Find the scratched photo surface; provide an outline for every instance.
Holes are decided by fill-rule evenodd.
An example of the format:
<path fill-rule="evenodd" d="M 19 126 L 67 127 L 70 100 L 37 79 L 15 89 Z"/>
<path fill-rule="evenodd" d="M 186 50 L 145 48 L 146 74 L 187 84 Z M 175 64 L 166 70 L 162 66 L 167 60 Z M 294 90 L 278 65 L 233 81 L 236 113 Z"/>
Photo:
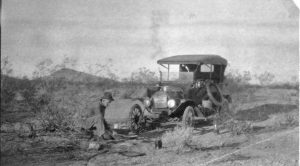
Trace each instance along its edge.
<path fill-rule="evenodd" d="M 48 1 L 34 0 L 2 0 L 1 6 L 1 165 L 229 165 L 298 165 L 299 151 L 299 2 L 291 0 L 192 0 L 188 1 L 172 0 L 55 0 Z"/>

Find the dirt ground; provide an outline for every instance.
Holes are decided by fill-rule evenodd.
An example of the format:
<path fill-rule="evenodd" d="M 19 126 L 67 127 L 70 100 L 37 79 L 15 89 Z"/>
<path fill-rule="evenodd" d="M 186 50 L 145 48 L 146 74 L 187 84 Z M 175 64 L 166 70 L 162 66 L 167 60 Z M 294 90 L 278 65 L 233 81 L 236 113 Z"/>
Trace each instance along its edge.
<path fill-rule="evenodd" d="M 219 135 L 213 132 L 213 127 L 210 122 L 197 121 L 196 127 L 192 131 L 192 137 L 189 145 L 179 151 L 175 151 L 171 148 L 164 146 L 160 149 L 154 149 L 154 141 L 162 136 L 165 132 L 173 129 L 180 122 L 168 122 L 153 130 L 146 130 L 133 140 L 131 137 L 120 137 L 115 141 L 102 141 L 99 150 L 88 149 L 90 142 L 88 136 L 81 132 L 70 131 L 42 132 L 38 132 L 35 137 L 30 138 L 13 132 L 5 132 L 1 131 L 1 165 L 75 165 L 79 166 L 84 165 L 92 166 L 97 165 L 219 165 L 288 165 L 299 165 L 299 98 L 297 90 L 275 89 L 259 89 L 250 97 L 245 92 L 244 96 L 240 94 L 238 98 L 234 96 L 234 99 L 239 100 L 239 104 L 234 106 L 237 111 L 234 118 L 244 121 L 251 122 L 253 131 L 244 134 L 234 135 L 226 128 L 222 129 Z M 127 134 L 127 130 L 117 130 L 118 133 Z M 298 120 L 295 124 L 295 116 Z M 132 157 L 136 155 L 140 156 Z"/>

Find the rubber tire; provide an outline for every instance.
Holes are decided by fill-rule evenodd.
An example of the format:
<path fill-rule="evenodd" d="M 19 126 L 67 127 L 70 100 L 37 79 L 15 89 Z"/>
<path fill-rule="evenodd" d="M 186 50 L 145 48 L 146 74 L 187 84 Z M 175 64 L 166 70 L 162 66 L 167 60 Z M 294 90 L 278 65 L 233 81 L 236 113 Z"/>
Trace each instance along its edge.
<path fill-rule="evenodd" d="M 211 82 L 207 82 L 206 84 L 206 88 L 209 99 L 216 105 L 218 106 L 222 106 L 224 100 L 223 97 L 222 93 L 219 87 L 215 84 Z M 215 86 L 220 97 L 221 101 L 217 101 L 212 94 L 210 87 L 211 86 Z"/>
<path fill-rule="evenodd" d="M 183 127 L 194 127 L 194 120 L 195 114 L 194 110 L 191 106 L 187 106 L 189 107 L 186 107 L 184 113 L 182 117 L 182 123 Z M 191 122 L 187 122 L 187 120 L 191 120 Z M 193 119 L 190 119 L 191 118 Z"/>
<path fill-rule="evenodd" d="M 143 128 L 142 122 L 143 124 L 143 118 L 144 120 L 143 115 L 142 109 L 139 104 L 134 104 L 131 108 L 129 114 L 129 128 L 132 132 L 137 133 Z M 136 115 L 132 115 L 137 113 L 137 110 L 139 113 L 138 118 Z"/>

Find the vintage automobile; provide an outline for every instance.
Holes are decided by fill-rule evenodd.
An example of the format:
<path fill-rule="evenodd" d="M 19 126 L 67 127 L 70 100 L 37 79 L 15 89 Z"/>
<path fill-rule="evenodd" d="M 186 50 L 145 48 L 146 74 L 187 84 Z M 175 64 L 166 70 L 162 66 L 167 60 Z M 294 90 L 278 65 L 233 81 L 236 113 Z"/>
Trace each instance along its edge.
<path fill-rule="evenodd" d="M 224 72 L 227 65 L 227 60 L 217 55 L 177 55 L 158 60 L 157 63 L 167 70 L 164 72 L 160 71 L 160 82 L 155 86 L 147 88 L 147 94 L 142 98 L 143 104 L 135 104 L 131 107 L 129 119 L 129 126 L 131 130 L 136 131 L 142 128 L 144 123 L 151 122 L 164 115 L 169 118 L 176 118 L 181 120 L 183 126 L 193 126 L 195 119 L 205 119 L 208 117 L 217 117 L 224 106 L 224 104 L 231 100 L 229 95 L 222 93 L 224 77 Z M 215 128 L 217 131 L 217 123 L 215 123 Z"/>

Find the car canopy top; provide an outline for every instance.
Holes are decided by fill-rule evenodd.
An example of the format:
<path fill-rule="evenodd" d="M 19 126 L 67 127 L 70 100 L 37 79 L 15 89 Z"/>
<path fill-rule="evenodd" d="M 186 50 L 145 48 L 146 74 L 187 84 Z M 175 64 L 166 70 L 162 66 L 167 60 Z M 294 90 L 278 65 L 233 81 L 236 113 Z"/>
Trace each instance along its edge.
<path fill-rule="evenodd" d="M 175 55 L 177 56 L 173 56 L 161 59 L 156 62 L 159 64 L 205 64 L 222 65 L 227 65 L 227 60 L 222 57 L 218 55 Z"/>

